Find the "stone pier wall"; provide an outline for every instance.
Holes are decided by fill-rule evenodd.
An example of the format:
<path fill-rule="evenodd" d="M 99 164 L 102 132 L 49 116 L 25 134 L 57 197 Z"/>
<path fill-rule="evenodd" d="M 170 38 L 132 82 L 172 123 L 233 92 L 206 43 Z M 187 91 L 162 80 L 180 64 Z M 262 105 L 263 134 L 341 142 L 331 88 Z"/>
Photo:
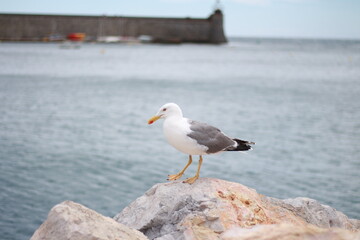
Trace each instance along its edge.
<path fill-rule="evenodd" d="M 142 35 L 152 36 L 155 42 L 183 42 L 206 43 L 223 43 L 227 41 L 223 29 L 223 13 L 219 10 L 217 10 L 206 19 L 194 18 L 169 18 L 135 17 L 99 16 L 49 15 L 17 14 L 0 14 L 0 40 L 5 41 L 42 41 L 51 37 L 62 36 L 77 32 L 86 34 L 87 40 L 92 41 L 102 36 L 119 36 L 138 37 Z"/>

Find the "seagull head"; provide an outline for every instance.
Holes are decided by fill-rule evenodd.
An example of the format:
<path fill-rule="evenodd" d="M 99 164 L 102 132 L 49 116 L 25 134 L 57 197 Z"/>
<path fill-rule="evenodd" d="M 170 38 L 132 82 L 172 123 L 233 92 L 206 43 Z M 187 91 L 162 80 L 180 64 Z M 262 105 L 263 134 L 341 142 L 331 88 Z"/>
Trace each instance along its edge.
<path fill-rule="evenodd" d="M 182 112 L 180 108 L 177 104 L 173 103 L 167 103 L 161 107 L 157 113 L 157 114 L 152 117 L 148 120 L 148 124 L 152 124 L 153 123 L 159 119 L 166 119 L 166 118 L 175 116 L 178 117 L 183 117 Z"/>

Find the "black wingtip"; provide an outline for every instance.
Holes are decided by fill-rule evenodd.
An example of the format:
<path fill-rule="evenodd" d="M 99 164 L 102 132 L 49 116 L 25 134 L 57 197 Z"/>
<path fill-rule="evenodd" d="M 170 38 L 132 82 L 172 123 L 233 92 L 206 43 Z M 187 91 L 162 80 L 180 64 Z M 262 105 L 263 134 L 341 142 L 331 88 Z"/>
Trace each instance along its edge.
<path fill-rule="evenodd" d="M 237 142 L 237 144 L 236 148 L 232 149 L 229 149 L 229 151 L 247 151 L 252 149 L 250 145 L 255 145 L 255 142 L 251 142 L 238 139 L 232 139 Z"/>

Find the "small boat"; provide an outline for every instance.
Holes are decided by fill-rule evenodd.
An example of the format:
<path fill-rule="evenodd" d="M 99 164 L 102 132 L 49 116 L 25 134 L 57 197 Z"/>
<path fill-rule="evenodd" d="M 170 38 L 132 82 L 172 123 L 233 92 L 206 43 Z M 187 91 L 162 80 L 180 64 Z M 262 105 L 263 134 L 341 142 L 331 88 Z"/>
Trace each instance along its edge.
<path fill-rule="evenodd" d="M 72 34 L 68 34 L 67 37 L 68 40 L 71 41 L 77 42 L 81 42 L 85 40 L 86 34 L 84 33 L 70 33 Z"/>

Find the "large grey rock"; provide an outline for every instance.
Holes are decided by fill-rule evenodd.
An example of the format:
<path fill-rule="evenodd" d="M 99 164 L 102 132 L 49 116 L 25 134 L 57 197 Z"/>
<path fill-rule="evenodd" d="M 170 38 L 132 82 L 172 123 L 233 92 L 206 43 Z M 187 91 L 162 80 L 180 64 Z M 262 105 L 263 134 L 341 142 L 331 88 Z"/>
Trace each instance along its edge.
<path fill-rule="evenodd" d="M 314 239 L 318 236 L 335 236 L 345 236 L 348 232 L 350 237 L 354 236 L 348 229 L 354 231 L 359 228 L 358 220 L 349 220 L 345 215 L 334 210 L 334 212 L 326 206 L 319 204 L 314 200 L 308 200 L 311 204 L 298 200 L 280 200 L 266 197 L 247 187 L 240 184 L 211 178 L 200 178 L 193 185 L 185 184 L 179 181 L 159 184 L 155 185 L 142 196 L 134 201 L 113 218 L 118 222 L 141 231 L 150 239 L 162 240 L 203 239 L 209 240 L 216 239 L 237 239 L 236 232 L 247 231 L 255 227 L 266 225 L 274 225 L 273 228 L 256 229 L 256 235 L 263 231 L 265 236 L 279 226 L 284 234 L 289 233 L 296 228 L 305 235 L 314 231 Z M 344 228 L 343 233 L 339 233 L 330 229 L 324 229 L 318 227 L 334 227 Z M 274 239 L 286 239 L 285 235 L 281 235 L 285 238 L 271 238 Z M 325 222 L 329 223 L 331 218 L 332 224 L 325 225 Z M 327 216 L 327 220 L 322 220 L 323 216 Z M 303 209 L 305 205 L 310 207 Z M 350 239 L 347 235 L 344 239 Z"/>
<path fill-rule="evenodd" d="M 137 231 L 115 221 L 81 205 L 70 201 L 66 201 L 53 207 L 49 213 L 47 219 L 36 231 L 33 235 L 30 240 L 145 240 L 147 239 L 141 232 Z"/>

